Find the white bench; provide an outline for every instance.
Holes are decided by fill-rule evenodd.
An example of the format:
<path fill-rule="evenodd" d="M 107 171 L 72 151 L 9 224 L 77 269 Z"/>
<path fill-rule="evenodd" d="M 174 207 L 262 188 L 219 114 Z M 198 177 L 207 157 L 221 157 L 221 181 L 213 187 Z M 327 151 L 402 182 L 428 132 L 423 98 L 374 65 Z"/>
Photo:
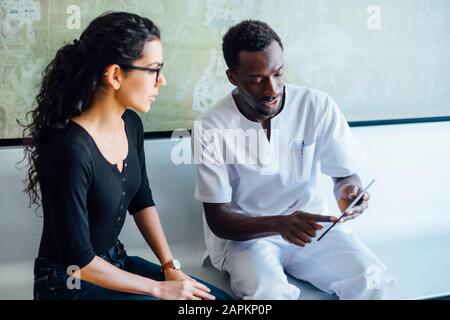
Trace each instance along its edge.
<path fill-rule="evenodd" d="M 450 171 L 449 167 L 450 159 L 450 122 L 437 123 L 353 128 L 355 134 L 365 150 L 369 160 L 360 175 L 366 181 L 373 177 L 378 180 L 371 190 L 372 197 L 369 210 L 362 216 L 347 224 L 376 254 L 399 281 L 389 297 L 393 299 L 414 299 L 450 295 L 450 256 L 447 251 L 450 246 Z M 201 219 L 201 205 L 192 197 L 195 183 L 195 169 L 193 165 L 174 165 L 170 159 L 172 147 L 179 142 L 168 139 L 147 140 L 145 147 L 149 179 L 167 237 L 174 253 L 182 262 L 186 271 L 230 292 L 227 275 L 217 271 L 209 265 L 202 266 L 201 261 L 205 249 Z M 28 202 L 26 195 L 22 193 L 24 173 L 15 169 L 15 163 L 22 158 L 22 148 L 6 148 L 0 148 L 0 254 L 0 299 L 31 299 L 33 278 L 32 271 L 34 258 L 37 252 L 42 228 L 42 218 L 38 218 L 27 206 Z M 130 254 L 137 254 L 156 261 L 138 231 L 132 219 L 127 219 L 121 238 Z M 301 299 L 333 299 L 337 298 L 317 290 L 307 283 L 290 278 L 290 280 L 301 287 Z M 324 176 L 321 180 L 321 188 L 328 198 L 331 213 L 338 212 L 333 198 L 331 179 Z"/>

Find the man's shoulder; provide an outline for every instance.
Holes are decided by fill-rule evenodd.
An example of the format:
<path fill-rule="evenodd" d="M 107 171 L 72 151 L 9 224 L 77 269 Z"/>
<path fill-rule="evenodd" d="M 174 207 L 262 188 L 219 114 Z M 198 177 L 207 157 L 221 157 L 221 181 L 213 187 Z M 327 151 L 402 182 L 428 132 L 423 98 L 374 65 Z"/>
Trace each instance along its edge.
<path fill-rule="evenodd" d="M 331 95 L 321 90 L 303 86 L 287 84 L 286 87 L 286 103 L 289 107 L 288 110 L 297 114 L 301 114 L 302 117 L 308 116 L 319 119 L 323 118 L 324 115 L 330 112 L 332 108 L 337 107 L 335 100 L 331 96 Z"/>
<path fill-rule="evenodd" d="M 329 94 L 321 90 L 304 86 L 290 84 L 286 84 L 286 95 L 288 99 L 306 102 L 311 102 L 317 105 L 322 105 L 328 103 L 332 98 Z"/>

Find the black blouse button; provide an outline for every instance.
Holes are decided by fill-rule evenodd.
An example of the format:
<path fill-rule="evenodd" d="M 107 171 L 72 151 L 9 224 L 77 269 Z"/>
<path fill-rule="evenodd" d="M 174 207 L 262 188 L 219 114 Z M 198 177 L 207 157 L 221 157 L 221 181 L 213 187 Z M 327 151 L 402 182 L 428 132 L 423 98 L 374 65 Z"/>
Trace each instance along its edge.
<path fill-rule="evenodd" d="M 125 167 L 127 167 L 127 163 L 125 163 Z"/>
<path fill-rule="evenodd" d="M 125 182 L 127 180 L 124 178 L 122 178 L 122 182 Z"/>
<path fill-rule="evenodd" d="M 125 194 L 127 193 L 123 192 L 122 195 L 125 196 Z"/>

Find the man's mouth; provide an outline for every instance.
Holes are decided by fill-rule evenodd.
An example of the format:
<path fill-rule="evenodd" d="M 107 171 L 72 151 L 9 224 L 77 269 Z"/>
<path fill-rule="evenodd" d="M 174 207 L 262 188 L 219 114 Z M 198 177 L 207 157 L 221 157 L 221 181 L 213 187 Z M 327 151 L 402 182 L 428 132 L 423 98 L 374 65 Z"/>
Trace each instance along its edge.
<path fill-rule="evenodd" d="M 274 108 L 278 106 L 280 100 L 279 96 L 278 98 L 276 98 L 272 100 L 266 100 L 261 102 L 263 105 L 269 108 Z"/>

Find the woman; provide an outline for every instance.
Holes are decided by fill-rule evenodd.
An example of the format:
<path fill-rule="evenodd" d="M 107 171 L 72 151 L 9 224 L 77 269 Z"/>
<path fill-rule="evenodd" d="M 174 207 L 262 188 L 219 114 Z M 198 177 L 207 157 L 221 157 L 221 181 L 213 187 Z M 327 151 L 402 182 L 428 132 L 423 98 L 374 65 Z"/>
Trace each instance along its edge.
<path fill-rule="evenodd" d="M 43 207 L 44 223 L 38 258 L 35 262 L 34 299 L 201 299 L 230 298 L 227 294 L 214 287 L 212 291 L 206 285 L 193 279 L 179 270 L 165 238 L 148 183 L 145 165 L 142 122 L 136 113 L 128 108 L 147 113 L 166 81 L 161 71 L 163 64 L 163 52 L 158 28 L 148 19 L 129 13 L 117 12 L 105 14 L 93 20 L 77 41 L 61 48 L 46 69 L 37 99 L 37 107 L 32 113 L 33 120 L 27 128 L 26 151 L 29 161 L 27 189 L 34 203 Z M 160 261 L 163 268 L 139 257 L 128 256 L 118 238 L 128 211 L 132 215 L 140 231 Z"/>

